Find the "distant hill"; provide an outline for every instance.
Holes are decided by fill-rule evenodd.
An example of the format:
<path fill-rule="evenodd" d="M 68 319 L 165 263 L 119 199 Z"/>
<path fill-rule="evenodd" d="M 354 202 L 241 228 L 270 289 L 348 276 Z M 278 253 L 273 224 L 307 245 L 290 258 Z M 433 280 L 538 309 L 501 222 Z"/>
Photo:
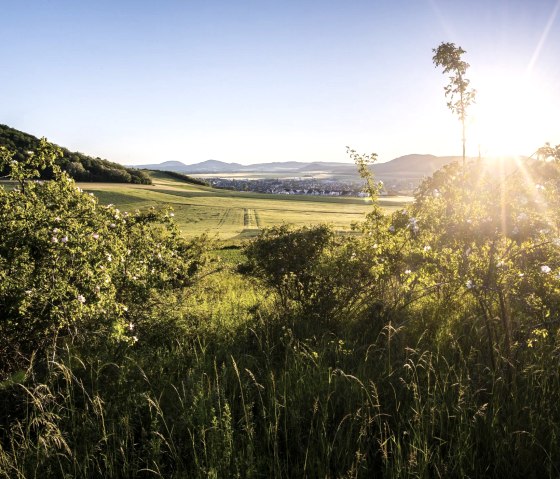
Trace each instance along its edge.
<path fill-rule="evenodd" d="M 315 173 L 338 175 L 357 175 L 357 168 L 353 163 L 331 162 L 299 162 L 295 161 L 262 163 L 250 165 L 243 165 L 236 163 L 230 163 L 214 160 L 209 160 L 203 162 L 190 165 L 185 164 L 179 161 L 169 161 L 159 164 L 139 165 L 135 168 L 175 171 L 185 174 L 247 173 L 268 173 L 272 174 L 279 173 L 299 175 L 309 175 Z M 432 155 L 412 154 L 397 158 L 385 163 L 379 163 L 372 166 L 373 173 L 380 178 L 403 177 L 419 178 L 430 175 L 437 170 L 449 163 L 460 160 L 459 156 L 451 156 L 439 157 Z"/>
<path fill-rule="evenodd" d="M 57 162 L 61 168 L 77 181 L 129 183 L 146 184 L 151 184 L 151 178 L 144 172 L 99 158 L 94 158 L 79 152 L 72 152 L 62 146 L 63 156 Z M 40 140 L 36 137 L 7 126 L 0 124 L 0 144 L 15 152 L 14 159 L 22 161 L 27 157 L 26 152 L 37 150 Z M 44 175 L 47 179 L 49 175 L 47 171 Z M 0 173 L 3 177 L 8 171 Z"/>

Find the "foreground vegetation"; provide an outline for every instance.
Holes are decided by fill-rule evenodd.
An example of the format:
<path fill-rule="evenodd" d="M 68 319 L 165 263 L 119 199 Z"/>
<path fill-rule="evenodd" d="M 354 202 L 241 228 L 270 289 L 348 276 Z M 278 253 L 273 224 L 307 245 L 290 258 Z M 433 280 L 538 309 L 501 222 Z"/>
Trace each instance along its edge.
<path fill-rule="evenodd" d="M 268 228 L 242 251 L 233 248 L 212 259 L 206 238 L 187 242 L 178 232 L 168 211 L 155 209 L 127 215 L 112 206 L 104 206 L 55 169 L 55 180 L 42 184 L 27 181 L 37 170 L 51 164 L 56 153 L 46 144 L 29 161 L 14 168 L 18 189 L 0 192 L 0 339 L 0 361 L 3 378 L 0 388 L 0 477 L 124 477 L 557 477 L 560 473 L 560 342 L 558 318 L 560 311 L 559 161 L 527 163 L 505 178 L 480 163 L 466 170 L 452 164 L 423 183 L 414 204 L 387 215 L 373 202 L 358 235 L 336 236 L 328 226 Z M 352 153 L 375 199 L 378 186 L 367 175 L 367 157 Z M 4 150 L 3 161 L 11 161 L 10 153 Z"/>

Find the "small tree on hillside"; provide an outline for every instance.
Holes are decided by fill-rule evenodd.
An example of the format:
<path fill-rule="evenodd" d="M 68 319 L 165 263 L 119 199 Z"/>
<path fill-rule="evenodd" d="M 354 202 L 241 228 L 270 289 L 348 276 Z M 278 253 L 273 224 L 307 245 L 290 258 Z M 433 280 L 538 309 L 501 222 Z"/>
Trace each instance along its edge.
<path fill-rule="evenodd" d="M 433 61 L 436 66 L 442 66 L 444 74 L 450 73 L 449 82 L 444 88 L 445 96 L 449 98 L 447 105 L 452 112 L 457 114 L 461 122 L 462 130 L 462 145 L 463 169 L 465 165 L 466 151 L 466 129 L 465 122 L 468 107 L 475 102 L 476 90 L 472 89 L 468 89 L 470 82 L 465 76 L 466 72 L 470 65 L 462 60 L 462 55 L 467 52 L 453 43 L 441 43 L 437 49 L 433 49 L 434 54 Z"/>

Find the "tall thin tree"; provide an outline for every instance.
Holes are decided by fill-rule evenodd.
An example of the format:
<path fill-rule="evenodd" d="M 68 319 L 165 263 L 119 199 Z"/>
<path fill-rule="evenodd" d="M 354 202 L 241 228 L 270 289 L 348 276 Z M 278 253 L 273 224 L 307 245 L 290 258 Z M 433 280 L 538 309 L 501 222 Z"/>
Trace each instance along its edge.
<path fill-rule="evenodd" d="M 466 152 L 466 120 L 468 107 L 474 103 L 476 98 L 476 90 L 469 88 L 470 80 L 465 78 L 466 72 L 470 65 L 462 59 L 462 55 L 467 52 L 453 43 L 442 43 L 434 50 L 433 62 L 436 67 L 441 66 L 444 74 L 450 74 L 449 83 L 444 87 L 445 95 L 448 99 L 447 105 L 453 113 L 457 114 L 461 122 L 462 130 L 462 146 L 463 170 L 465 166 Z"/>

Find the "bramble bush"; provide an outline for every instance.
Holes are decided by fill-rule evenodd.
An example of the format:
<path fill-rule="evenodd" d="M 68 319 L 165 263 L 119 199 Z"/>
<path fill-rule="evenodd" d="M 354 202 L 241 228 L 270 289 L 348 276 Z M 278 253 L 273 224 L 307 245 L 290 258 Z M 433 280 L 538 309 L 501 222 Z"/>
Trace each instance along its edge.
<path fill-rule="evenodd" d="M 6 148 L 0 150 L 0 168 L 9 163 L 12 189 L 0 188 L 0 309 L 3 313 L 0 322 L 0 362 L 3 375 L 26 364 L 31 356 L 53 345 L 61 338 L 81 339 L 89 342 L 113 340 L 132 343 L 137 340 L 138 326 L 148 315 L 147 303 L 150 298 L 171 289 L 179 289 L 191 283 L 205 260 L 202 241 L 187 242 L 182 239 L 172 220 L 172 212 L 165 210 L 123 212 L 111 205 L 101 206 L 94 195 L 83 192 L 68 175 L 56 166 L 55 161 L 61 151 L 43 140 L 38 150 L 30 153 L 25 161 L 17 162 Z M 46 167 L 52 170 L 54 179 L 44 182 L 35 180 Z"/>

